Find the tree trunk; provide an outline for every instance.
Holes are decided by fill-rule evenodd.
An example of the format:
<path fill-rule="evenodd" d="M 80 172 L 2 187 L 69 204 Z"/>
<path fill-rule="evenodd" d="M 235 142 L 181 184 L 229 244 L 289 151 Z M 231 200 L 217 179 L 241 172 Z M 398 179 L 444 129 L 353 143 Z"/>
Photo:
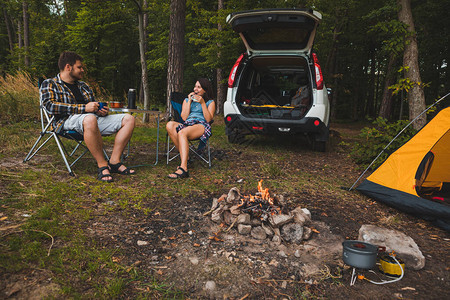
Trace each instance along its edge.
<path fill-rule="evenodd" d="M 14 39 L 9 17 L 7 12 L 4 6 L 4 4 L 2 4 L 3 15 L 8 36 L 9 46 L 10 51 L 12 54 L 14 47 Z"/>
<path fill-rule="evenodd" d="M 23 33 L 24 47 L 25 53 L 24 60 L 24 64 L 26 67 L 30 67 L 29 46 L 30 46 L 29 37 L 29 22 L 28 3 L 25 1 L 22 2 L 23 16 L 23 28 L 24 26 Z"/>
<path fill-rule="evenodd" d="M 21 49 L 23 48 L 22 29 L 22 23 L 20 19 L 20 17 L 17 21 L 17 28 L 18 44 L 18 48 Z M 22 56 L 20 50 L 18 53 L 18 59 L 19 65 L 18 69 L 21 70 L 22 70 L 20 62 L 22 61 Z"/>
<path fill-rule="evenodd" d="M 149 95 L 148 74 L 146 58 L 146 41 L 147 31 L 145 26 L 144 15 L 145 11 L 147 8 L 147 1 L 144 1 L 142 5 L 137 2 L 135 2 L 138 6 L 139 11 L 138 12 L 139 39 L 140 62 L 141 66 L 141 84 L 143 92 L 144 104 L 144 109 L 149 110 Z M 143 122 L 145 123 L 149 121 L 149 114 L 143 113 Z"/>
<path fill-rule="evenodd" d="M 330 101 L 330 105 L 331 109 L 330 114 L 330 119 L 335 121 L 336 115 L 336 108 L 338 96 L 338 84 L 337 67 L 337 57 L 339 41 L 339 37 L 340 37 L 343 24 L 336 21 L 335 27 L 333 31 L 333 39 L 332 46 L 326 61 L 325 66 L 326 73 L 329 79 L 333 79 L 333 83 L 330 87 L 332 90 L 329 101 Z"/>
<path fill-rule="evenodd" d="M 405 71 L 405 76 L 413 83 L 413 87 L 408 91 L 409 115 L 409 119 L 412 120 L 416 118 L 425 108 L 425 97 L 422 85 L 419 68 L 418 59 L 418 49 L 417 40 L 410 3 L 410 0 L 398 0 L 400 8 L 398 15 L 399 15 L 399 20 L 408 26 L 408 31 L 410 34 L 407 38 L 407 42 L 405 46 L 403 61 L 403 66 L 408 67 Z M 413 123 L 413 127 L 418 130 L 426 124 L 426 115 L 424 114 Z"/>
<path fill-rule="evenodd" d="M 216 71 L 217 92 L 216 111 L 217 114 L 223 114 L 223 103 L 225 102 L 226 96 L 226 84 L 222 81 L 224 81 L 224 77 L 222 68 L 217 68 Z M 218 14 L 224 7 L 224 1 L 222 0 L 218 0 Z M 220 33 L 223 29 L 222 30 L 222 26 L 219 22 L 218 25 L 218 30 Z M 220 60 L 221 54 L 220 50 L 217 52 L 218 60 Z M 222 44 L 218 43 L 218 44 L 218 48 L 220 49 Z"/>
<path fill-rule="evenodd" d="M 392 91 L 388 88 L 395 83 L 395 77 L 394 66 L 397 59 L 395 54 L 391 52 L 389 59 L 388 66 L 387 66 L 385 82 L 382 99 L 379 112 L 379 116 L 389 120 L 391 119 L 392 111 Z"/>
<path fill-rule="evenodd" d="M 171 0 L 170 5 L 170 29 L 169 36 L 168 55 L 167 78 L 167 116 L 169 115 L 170 99 L 170 93 L 175 91 L 182 92 L 183 88 L 183 78 L 184 54 L 185 19 L 186 0 Z"/>
<path fill-rule="evenodd" d="M 365 108 L 366 115 L 373 117 L 374 113 L 375 103 L 375 74 L 376 62 L 375 51 L 375 47 L 371 42 L 369 52 L 369 57 L 370 65 L 366 66 L 371 69 L 368 75 L 367 95 L 366 110 Z"/>

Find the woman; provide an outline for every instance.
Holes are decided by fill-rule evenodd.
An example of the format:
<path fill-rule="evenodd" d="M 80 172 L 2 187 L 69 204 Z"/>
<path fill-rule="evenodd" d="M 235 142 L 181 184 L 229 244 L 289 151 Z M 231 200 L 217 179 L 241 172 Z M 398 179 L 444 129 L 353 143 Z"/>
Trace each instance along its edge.
<path fill-rule="evenodd" d="M 189 140 L 194 140 L 199 138 L 205 143 L 211 135 L 211 128 L 209 124 L 213 119 L 216 107 L 213 97 L 213 91 L 212 86 L 209 80 L 205 78 L 200 78 L 195 84 L 194 89 L 183 102 L 181 114 L 181 117 L 184 123 L 180 123 L 173 121 L 168 122 L 166 126 L 167 131 L 176 148 L 177 148 L 180 154 L 181 163 L 175 172 L 168 175 L 170 179 L 186 178 L 190 176 L 187 168 L 187 163 L 189 155 Z"/>

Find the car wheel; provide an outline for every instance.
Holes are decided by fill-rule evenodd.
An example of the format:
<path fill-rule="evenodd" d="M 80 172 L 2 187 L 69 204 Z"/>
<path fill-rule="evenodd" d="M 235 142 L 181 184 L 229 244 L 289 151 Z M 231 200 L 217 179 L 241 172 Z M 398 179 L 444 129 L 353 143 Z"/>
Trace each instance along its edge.
<path fill-rule="evenodd" d="M 242 144 L 245 139 L 245 135 L 237 133 L 232 133 L 228 135 L 228 139 L 229 143 L 236 144 Z"/>
<path fill-rule="evenodd" d="M 327 142 L 323 141 L 318 141 L 314 139 L 313 140 L 312 147 L 314 151 L 321 152 L 326 152 L 326 148 Z"/>

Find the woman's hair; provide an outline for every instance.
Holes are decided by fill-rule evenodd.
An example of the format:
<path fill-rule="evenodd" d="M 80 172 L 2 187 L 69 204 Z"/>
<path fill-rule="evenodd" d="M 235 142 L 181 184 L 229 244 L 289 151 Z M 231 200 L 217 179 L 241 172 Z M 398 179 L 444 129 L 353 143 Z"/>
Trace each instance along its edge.
<path fill-rule="evenodd" d="M 208 79 L 204 78 L 199 78 L 197 81 L 199 82 L 202 88 L 205 92 L 205 94 L 203 98 L 205 99 L 205 101 L 213 100 L 214 98 L 214 91 L 211 83 Z"/>

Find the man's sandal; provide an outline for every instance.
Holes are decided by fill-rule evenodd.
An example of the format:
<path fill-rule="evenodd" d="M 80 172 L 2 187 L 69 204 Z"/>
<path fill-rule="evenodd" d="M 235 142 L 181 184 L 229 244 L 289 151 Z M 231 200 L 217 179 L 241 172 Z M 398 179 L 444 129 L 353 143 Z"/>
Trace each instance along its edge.
<path fill-rule="evenodd" d="M 105 167 L 99 167 L 98 170 L 98 175 L 97 179 L 104 182 L 113 182 L 113 178 L 111 174 L 110 173 L 106 174 L 103 174 L 104 169 L 109 171 L 109 167 L 107 166 L 103 166 Z M 102 178 L 107 178 L 105 177 L 110 177 L 111 179 L 106 180 Z"/>
<path fill-rule="evenodd" d="M 189 172 L 180 167 L 177 167 L 177 170 L 181 170 L 182 174 L 181 172 L 180 174 L 175 172 L 168 175 L 168 178 L 173 179 L 177 179 L 188 178 L 189 176 Z M 174 175 L 175 176 L 170 176 L 170 175 Z"/>
<path fill-rule="evenodd" d="M 131 169 L 127 168 L 122 171 L 119 170 L 119 168 L 123 165 L 120 161 L 119 163 L 115 164 L 108 163 L 111 173 L 117 173 L 123 175 L 133 175 L 137 172 L 131 172 Z"/>

